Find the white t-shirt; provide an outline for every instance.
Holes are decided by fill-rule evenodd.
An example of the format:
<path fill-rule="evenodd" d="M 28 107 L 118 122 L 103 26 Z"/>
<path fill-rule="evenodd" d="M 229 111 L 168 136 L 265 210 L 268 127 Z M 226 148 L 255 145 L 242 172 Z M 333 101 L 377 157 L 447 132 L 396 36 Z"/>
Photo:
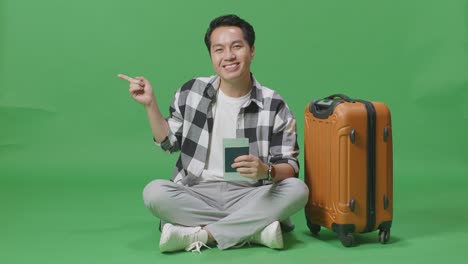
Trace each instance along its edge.
<path fill-rule="evenodd" d="M 212 108 L 214 118 L 209 150 L 208 159 L 205 170 L 202 173 L 201 178 L 201 182 L 214 181 L 224 181 L 223 173 L 224 169 L 223 138 L 236 138 L 236 134 L 238 115 L 241 107 L 250 97 L 250 93 L 238 98 L 230 97 L 225 94 L 218 88 L 217 99 Z M 247 178 L 246 181 L 252 181 Z"/>

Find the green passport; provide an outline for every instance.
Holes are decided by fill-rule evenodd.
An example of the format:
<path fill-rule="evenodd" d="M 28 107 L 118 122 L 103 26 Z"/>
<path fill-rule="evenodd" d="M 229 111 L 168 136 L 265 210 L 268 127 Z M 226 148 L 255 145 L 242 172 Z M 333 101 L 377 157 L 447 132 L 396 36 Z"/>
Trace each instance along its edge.
<path fill-rule="evenodd" d="M 237 180 L 244 181 L 249 179 L 242 176 L 233 168 L 230 166 L 234 163 L 234 159 L 240 156 L 249 154 L 249 143 L 248 138 L 223 138 L 224 160 L 224 180 Z"/>

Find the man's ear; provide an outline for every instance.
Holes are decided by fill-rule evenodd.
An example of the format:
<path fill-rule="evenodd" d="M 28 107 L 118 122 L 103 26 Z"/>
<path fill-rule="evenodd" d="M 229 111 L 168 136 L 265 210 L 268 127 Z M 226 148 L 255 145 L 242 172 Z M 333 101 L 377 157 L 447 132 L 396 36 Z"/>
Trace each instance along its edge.
<path fill-rule="evenodd" d="M 253 59 L 255 54 L 255 45 L 253 45 L 250 49 L 251 55 L 251 59 Z"/>

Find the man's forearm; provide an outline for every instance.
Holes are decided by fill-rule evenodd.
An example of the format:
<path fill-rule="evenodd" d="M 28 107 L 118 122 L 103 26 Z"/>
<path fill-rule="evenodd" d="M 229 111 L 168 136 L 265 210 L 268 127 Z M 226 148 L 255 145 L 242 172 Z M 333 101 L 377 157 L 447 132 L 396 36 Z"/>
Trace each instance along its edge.
<path fill-rule="evenodd" d="M 277 164 L 273 164 L 272 169 L 272 181 L 275 182 L 279 182 L 287 178 L 293 177 L 295 176 L 295 172 L 292 166 L 287 163 L 281 163 Z"/>
<path fill-rule="evenodd" d="M 147 114 L 149 122 L 154 138 L 157 143 L 160 143 L 167 137 L 168 133 L 168 125 L 167 121 L 162 115 L 156 102 L 156 100 L 149 105 L 145 107 Z"/>

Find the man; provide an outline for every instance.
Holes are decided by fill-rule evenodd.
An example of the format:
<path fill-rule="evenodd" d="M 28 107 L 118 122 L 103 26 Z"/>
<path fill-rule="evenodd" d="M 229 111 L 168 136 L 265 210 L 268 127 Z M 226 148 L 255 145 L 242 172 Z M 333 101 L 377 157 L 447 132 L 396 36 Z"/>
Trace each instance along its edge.
<path fill-rule="evenodd" d="M 185 249 L 199 252 L 201 247 L 215 242 L 220 249 L 239 246 L 247 242 L 262 244 L 275 249 L 284 248 L 280 223 L 305 206 L 309 189 L 297 177 L 299 169 L 297 158 L 299 152 L 297 143 L 296 122 L 287 105 L 277 93 L 259 83 L 250 72 L 250 66 L 255 54 L 255 34 L 252 25 L 235 15 L 226 15 L 214 19 L 210 24 L 205 36 L 205 41 L 216 76 L 192 79 L 182 86 L 176 93 L 170 108 L 170 116 L 166 121 L 160 112 L 150 82 L 142 77 L 131 78 L 124 75 L 118 75 L 130 83 L 130 94 L 138 102 L 145 106 L 155 143 L 168 152 L 181 152 L 171 181 L 157 179 L 148 184 L 143 191 L 143 200 L 150 211 L 164 223 L 160 240 L 160 249 L 163 253 Z M 223 142 L 227 138 L 248 138 L 250 154 L 237 157 L 232 165 L 246 180 L 230 181 L 223 178 L 224 167 Z"/>

